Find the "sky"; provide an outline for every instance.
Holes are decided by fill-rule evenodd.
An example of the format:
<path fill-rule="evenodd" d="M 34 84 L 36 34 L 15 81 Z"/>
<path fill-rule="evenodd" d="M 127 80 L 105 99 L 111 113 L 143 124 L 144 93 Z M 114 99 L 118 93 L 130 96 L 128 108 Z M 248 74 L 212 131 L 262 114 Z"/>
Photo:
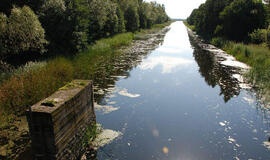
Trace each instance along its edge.
<path fill-rule="evenodd" d="M 148 2 L 153 1 L 155 1 L 161 4 L 164 4 L 166 9 L 166 11 L 170 18 L 182 18 L 184 19 L 188 17 L 191 13 L 193 9 L 198 8 L 200 4 L 204 3 L 207 0 L 144 0 Z"/>

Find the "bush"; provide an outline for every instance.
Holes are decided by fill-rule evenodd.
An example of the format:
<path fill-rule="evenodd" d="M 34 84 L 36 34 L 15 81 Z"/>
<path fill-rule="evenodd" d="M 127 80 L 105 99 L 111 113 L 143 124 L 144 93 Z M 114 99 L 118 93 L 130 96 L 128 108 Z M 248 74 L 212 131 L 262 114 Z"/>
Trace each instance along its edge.
<path fill-rule="evenodd" d="M 263 3 L 261 1 L 247 0 L 234 0 L 227 6 L 224 9 L 220 14 L 220 17 L 222 21 L 222 35 L 228 39 L 236 41 L 244 41 L 248 39 L 248 34 L 255 30 L 256 29 L 260 28 L 264 28 L 266 24 L 266 14 L 267 16 L 266 10 Z"/>
<path fill-rule="evenodd" d="M 45 32 L 40 23 L 37 16 L 35 14 L 29 7 L 25 6 L 21 8 L 13 8 L 9 17 L 6 17 L 4 14 L 0 15 L 0 27 L 1 31 L 0 42 L 0 49 L 1 57 L 3 58 L 11 54 L 19 54 L 23 52 L 30 51 L 39 52 L 43 53 L 45 51 L 44 46 L 48 43 L 45 39 Z"/>
<path fill-rule="evenodd" d="M 265 29 L 258 29 L 254 30 L 250 35 L 249 33 L 250 42 L 255 44 L 259 44 L 263 43 L 267 41 L 267 30 Z"/>
<path fill-rule="evenodd" d="M 219 48 L 221 48 L 225 47 L 228 43 L 228 41 L 220 37 L 216 37 L 212 39 L 210 43 L 214 45 Z"/>

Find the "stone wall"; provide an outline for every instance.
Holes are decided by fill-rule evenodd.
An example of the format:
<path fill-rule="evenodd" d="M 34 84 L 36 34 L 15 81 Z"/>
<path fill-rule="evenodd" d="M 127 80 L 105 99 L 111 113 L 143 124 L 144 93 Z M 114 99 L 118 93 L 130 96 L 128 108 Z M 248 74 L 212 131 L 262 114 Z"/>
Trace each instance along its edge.
<path fill-rule="evenodd" d="M 82 146 L 82 141 L 84 137 L 86 131 L 86 127 L 96 124 L 96 119 L 94 109 L 93 89 L 91 81 L 81 80 L 74 80 L 59 90 L 49 97 L 43 100 L 32 106 L 30 110 L 27 113 L 27 118 L 29 126 L 33 152 L 35 160 L 67 160 L 78 159 L 82 155 L 85 150 Z"/>

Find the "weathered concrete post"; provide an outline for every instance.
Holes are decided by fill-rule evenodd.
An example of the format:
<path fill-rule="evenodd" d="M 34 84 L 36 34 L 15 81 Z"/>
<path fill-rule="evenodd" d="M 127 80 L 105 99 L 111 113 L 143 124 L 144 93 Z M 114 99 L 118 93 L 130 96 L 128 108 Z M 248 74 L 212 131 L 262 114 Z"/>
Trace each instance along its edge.
<path fill-rule="evenodd" d="M 47 98 L 39 102 L 31 107 L 27 113 L 27 117 L 29 126 L 33 152 L 35 160 L 68 160 L 77 159 L 84 151 L 82 145 L 82 141 L 84 137 L 87 125 L 88 126 L 94 125 L 96 123 L 96 119 L 94 109 L 93 89 L 91 81 L 83 80 L 74 80 Z"/>

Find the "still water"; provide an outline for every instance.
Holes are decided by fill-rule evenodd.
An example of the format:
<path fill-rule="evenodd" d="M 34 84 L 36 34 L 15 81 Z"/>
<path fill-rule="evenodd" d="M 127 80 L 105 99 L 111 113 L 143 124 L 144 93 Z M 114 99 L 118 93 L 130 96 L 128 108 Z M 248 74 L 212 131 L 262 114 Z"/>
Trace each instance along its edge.
<path fill-rule="evenodd" d="M 103 128 L 110 129 L 121 132 L 123 134 L 111 143 L 99 149 L 97 155 L 97 159 L 102 160 L 110 159 L 129 160 L 223 160 L 239 159 L 270 160 L 270 151 L 267 147 L 267 142 L 270 135 L 270 112 L 262 107 L 260 105 L 256 99 L 256 95 L 251 91 L 239 88 L 236 81 L 231 78 L 228 72 L 215 63 L 212 54 L 201 50 L 193 46 L 188 36 L 187 30 L 182 22 L 175 22 L 170 27 L 172 28 L 167 33 L 162 43 L 155 50 L 151 51 L 133 68 L 129 68 L 127 76 L 120 76 L 106 93 L 104 98 L 100 100 L 99 105 L 114 108 L 109 112 L 105 112 L 101 110 L 96 110 L 97 118 L 97 122 L 101 124 Z"/>

